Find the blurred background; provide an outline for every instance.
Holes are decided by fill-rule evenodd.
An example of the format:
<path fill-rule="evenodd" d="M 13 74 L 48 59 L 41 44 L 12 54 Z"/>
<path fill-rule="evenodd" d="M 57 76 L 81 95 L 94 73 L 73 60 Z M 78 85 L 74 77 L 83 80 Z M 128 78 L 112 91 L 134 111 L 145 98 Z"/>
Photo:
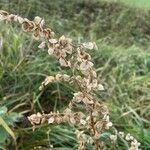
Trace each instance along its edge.
<path fill-rule="evenodd" d="M 106 89 L 103 93 L 96 93 L 98 98 L 106 103 L 109 107 L 111 119 L 117 129 L 126 133 L 130 133 L 136 137 L 141 143 L 141 150 L 150 150 L 150 59 L 150 0 L 0 0 L 0 8 L 11 13 L 17 14 L 32 20 L 35 16 L 39 16 L 45 19 L 47 25 L 51 27 L 55 32 L 57 37 L 65 35 L 71 38 L 76 42 L 95 41 L 99 49 L 88 52 L 92 55 L 97 72 L 99 81 L 103 84 Z M 41 83 L 45 78 L 46 75 L 53 75 L 65 71 L 60 68 L 56 60 L 52 57 L 48 55 L 46 51 L 38 49 L 40 42 L 33 39 L 30 33 L 25 34 L 21 30 L 21 26 L 6 22 L 1 22 L 0 25 L 0 117 L 4 121 L 0 121 L 0 149 L 4 150 L 6 149 L 11 150 L 15 149 L 14 143 L 10 134 L 11 130 L 17 138 L 18 149 L 22 150 L 43 149 L 48 150 L 53 144 L 56 150 L 71 150 L 77 148 L 74 132 L 74 127 L 69 124 L 63 124 L 58 126 L 42 124 L 38 126 L 34 133 L 30 124 L 25 117 L 37 112 L 49 112 L 63 109 L 71 98 L 74 88 L 66 84 L 52 84 L 42 91 L 37 90 Z M 105 149 L 120 150 L 127 150 L 128 148 L 125 141 L 118 141 L 115 147 L 108 142 L 104 142 Z M 106 133 L 101 136 L 106 141 L 108 133 Z M 86 147 L 90 150 L 92 148 Z"/>

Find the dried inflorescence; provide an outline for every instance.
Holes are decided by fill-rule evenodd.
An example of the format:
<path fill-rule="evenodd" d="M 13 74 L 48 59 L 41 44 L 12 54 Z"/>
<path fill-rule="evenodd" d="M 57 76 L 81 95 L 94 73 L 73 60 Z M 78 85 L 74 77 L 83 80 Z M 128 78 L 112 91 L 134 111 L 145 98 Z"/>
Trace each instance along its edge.
<path fill-rule="evenodd" d="M 77 141 L 79 145 L 78 149 L 82 150 L 86 149 L 86 143 L 91 143 L 96 150 L 100 150 L 101 146 L 100 137 L 101 139 L 101 134 L 103 129 L 109 129 L 113 124 L 109 119 L 109 115 L 108 110 L 105 104 L 95 98 L 94 92 L 98 90 L 100 91 L 104 90 L 104 87 L 98 83 L 97 79 L 97 75 L 90 55 L 87 51 L 88 49 L 90 50 L 97 46 L 92 42 L 78 44 L 76 45 L 73 44 L 71 39 L 64 36 L 64 35 L 59 38 L 54 38 L 54 33 L 51 29 L 46 27 L 43 19 L 39 17 L 35 17 L 33 21 L 28 20 L 27 18 L 23 18 L 17 15 L 10 14 L 6 11 L 0 10 L 0 20 L 12 21 L 20 23 L 24 32 L 32 32 L 33 36 L 37 39 L 41 38 L 43 40 L 38 47 L 43 49 L 43 48 L 47 49 L 49 55 L 54 55 L 58 60 L 61 66 L 71 68 L 69 69 L 73 71 L 71 75 L 65 74 L 58 74 L 54 76 L 47 76 L 45 80 L 44 80 L 39 88 L 41 90 L 47 85 L 54 82 L 67 82 L 72 85 L 76 86 L 76 91 L 73 95 L 73 97 L 64 111 L 60 112 L 50 112 L 49 114 L 41 113 L 33 114 L 27 118 L 35 129 L 35 125 L 40 124 L 46 122 L 50 124 L 59 124 L 63 122 L 69 122 L 73 124 L 76 128 Z M 128 135 L 126 136 L 122 133 L 116 133 L 115 135 L 111 134 L 110 139 L 114 143 L 117 139 L 118 135 L 127 140 L 131 142 L 131 146 L 130 150 L 138 150 L 139 144 L 136 139 Z M 84 134 L 84 130 L 87 130 L 89 134 L 89 138 Z M 82 111 L 78 108 L 82 107 Z M 77 109 L 79 111 L 73 111 Z M 79 128 L 83 131 L 78 130 Z"/>

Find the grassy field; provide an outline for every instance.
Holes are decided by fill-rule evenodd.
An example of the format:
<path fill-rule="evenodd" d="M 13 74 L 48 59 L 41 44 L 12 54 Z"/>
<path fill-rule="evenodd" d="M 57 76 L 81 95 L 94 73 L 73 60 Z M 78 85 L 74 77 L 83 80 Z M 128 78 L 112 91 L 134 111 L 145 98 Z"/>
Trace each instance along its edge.
<path fill-rule="evenodd" d="M 143 8 L 150 9 L 150 0 L 123 0 L 124 2 L 132 6 L 137 7 Z"/>
<path fill-rule="evenodd" d="M 63 0 L 51 1 L 43 0 L 43 2 L 35 0 L 29 0 L 28 4 L 25 0 L 8 2 L 1 0 L 0 4 L 0 8 L 11 12 L 20 14 L 25 17 L 32 18 L 37 15 L 44 16 L 46 23 L 52 27 L 58 36 L 64 34 L 72 38 L 77 42 L 84 41 L 95 41 L 99 49 L 89 52 L 93 56 L 95 67 L 96 65 L 99 81 L 106 87 L 106 91 L 100 93 L 96 93 L 97 97 L 108 105 L 110 112 L 111 119 L 117 129 L 124 132 L 133 134 L 141 143 L 141 150 L 150 150 L 150 110 L 150 106 L 149 102 L 150 98 L 150 32 L 150 11 L 139 8 L 138 6 L 142 7 L 150 8 L 150 0 L 137 0 L 126 1 L 127 4 L 134 5 L 135 9 L 119 2 L 101 1 L 96 0 L 92 1 L 75 1 Z M 34 41 L 30 34 L 23 33 L 19 27 L 13 24 L 4 23 L 0 23 L 0 41 L 3 43 L 0 47 L 0 114 L 4 119 L 6 123 L 10 126 L 17 137 L 18 146 L 20 150 L 40 149 L 45 150 L 49 149 L 52 143 L 57 150 L 67 150 L 76 149 L 77 144 L 75 138 L 74 129 L 71 125 L 65 124 L 57 126 L 51 125 L 39 125 L 33 133 L 31 126 L 25 117 L 30 114 L 41 111 L 47 112 L 59 110 L 65 107 L 66 103 L 71 99 L 73 88 L 65 84 L 56 84 L 49 86 L 42 92 L 38 90 L 39 87 L 46 75 L 50 75 L 58 73 L 62 71 L 57 62 L 54 58 L 49 56 L 46 51 L 42 51 L 37 48 L 40 42 Z M 13 149 L 13 143 L 7 132 L 0 126 L 0 149 Z M 117 141 L 117 147 L 105 144 L 106 149 L 119 150 L 125 150 L 129 148 L 121 141 Z M 22 113 L 24 117 L 19 117 Z"/>

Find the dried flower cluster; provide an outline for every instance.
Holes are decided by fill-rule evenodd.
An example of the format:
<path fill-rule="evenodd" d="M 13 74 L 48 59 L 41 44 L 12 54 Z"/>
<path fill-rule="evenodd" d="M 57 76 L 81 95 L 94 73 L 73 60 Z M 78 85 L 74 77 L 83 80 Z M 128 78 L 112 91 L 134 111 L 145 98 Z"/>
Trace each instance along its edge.
<path fill-rule="evenodd" d="M 33 21 L 28 20 L 27 18 L 23 18 L 17 15 L 10 14 L 6 11 L 0 10 L 0 20 L 15 21 L 22 25 L 22 30 L 26 32 L 32 32 L 33 36 L 37 39 L 41 38 L 43 40 L 38 47 L 43 49 L 43 48 L 47 49 L 49 55 L 53 54 L 58 60 L 61 66 L 70 68 L 72 71 L 72 75 L 62 74 L 58 74 L 55 76 L 47 76 L 45 80 L 42 83 L 39 89 L 41 90 L 47 85 L 54 82 L 67 82 L 72 85 L 76 86 L 76 91 L 73 95 L 73 97 L 69 104 L 63 112 L 50 112 L 49 114 L 41 113 L 33 114 L 28 117 L 29 120 L 33 126 L 46 122 L 50 124 L 59 124 L 63 122 L 69 122 L 73 124 L 76 128 L 76 135 L 79 146 L 78 149 L 82 150 L 86 149 L 86 143 L 92 144 L 95 150 L 101 150 L 101 133 L 103 129 L 109 129 L 113 125 L 109 118 L 108 110 L 105 104 L 95 99 L 94 92 L 98 90 L 100 91 L 104 90 L 104 87 L 98 83 L 96 71 L 95 71 L 91 57 L 87 51 L 93 49 L 96 45 L 92 42 L 73 45 L 71 38 L 66 38 L 64 35 L 59 38 L 54 38 L 54 33 L 51 29 L 46 27 L 43 19 L 39 17 L 35 17 Z M 131 142 L 131 146 L 130 150 L 138 150 L 139 144 L 136 139 L 131 136 L 127 135 L 125 138 L 126 140 Z M 117 140 L 117 135 L 111 135 L 110 140 L 114 142 Z M 82 106 L 82 111 L 78 109 L 80 111 L 75 111 L 74 107 L 81 108 Z M 89 137 L 84 134 L 84 130 L 88 131 Z M 118 134 L 124 137 L 124 134 L 120 133 Z M 79 128 L 84 129 L 80 131 Z"/>

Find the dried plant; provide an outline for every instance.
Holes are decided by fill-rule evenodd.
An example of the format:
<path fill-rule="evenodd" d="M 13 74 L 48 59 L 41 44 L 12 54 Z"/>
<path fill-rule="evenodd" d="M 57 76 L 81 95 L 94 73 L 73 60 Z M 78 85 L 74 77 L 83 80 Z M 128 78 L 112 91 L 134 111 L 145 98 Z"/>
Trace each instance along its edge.
<path fill-rule="evenodd" d="M 11 14 L 5 11 L 0 10 L 0 20 L 11 21 L 17 22 L 21 24 L 23 32 L 32 32 L 33 37 L 36 39 L 42 39 L 42 43 L 37 47 L 47 49 L 49 55 L 54 55 L 58 60 L 60 64 L 63 68 L 67 67 L 71 70 L 71 74 L 58 74 L 55 76 L 47 76 L 39 88 L 40 91 L 47 85 L 54 82 L 67 82 L 75 87 L 76 92 L 73 95 L 73 97 L 64 111 L 60 112 L 51 112 L 48 114 L 38 112 L 37 114 L 33 114 L 30 116 L 28 116 L 28 120 L 32 123 L 34 129 L 37 124 L 41 124 L 46 122 L 49 124 L 59 124 L 63 122 L 69 122 L 73 124 L 76 128 L 75 132 L 78 144 L 78 149 L 82 150 L 86 149 L 86 143 L 90 143 L 95 150 L 99 150 L 102 149 L 101 134 L 103 130 L 107 130 L 112 128 L 113 124 L 109 119 L 109 112 L 106 104 L 95 98 L 95 91 L 99 90 L 100 91 L 104 90 L 103 85 L 99 84 L 97 80 L 97 74 L 93 65 L 92 59 L 90 55 L 87 51 L 95 48 L 96 44 L 92 42 L 76 44 L 75 46 L 72 42 L 72 39 L 65 37 L 64 35 L 59 38 L 54 38 L 54 32 L 49 28 L 45 26 L 44 19 L 39 17 L 35 17 L 33 21 L 28 20 L 27 18 L 23 18 L 17 15 Z M 130 150 L 137 150 L 140 144 L 134 137 L 129 134 L 125 135 L 123 132 L 119 132 L 115 130 L 115 134 L 110 135 L 109 139 L 114 143 L 117 139 L 118 136 L 123 138 L 130 143 Z M 84 134 L 85 130 L 88 134 Z"/>

